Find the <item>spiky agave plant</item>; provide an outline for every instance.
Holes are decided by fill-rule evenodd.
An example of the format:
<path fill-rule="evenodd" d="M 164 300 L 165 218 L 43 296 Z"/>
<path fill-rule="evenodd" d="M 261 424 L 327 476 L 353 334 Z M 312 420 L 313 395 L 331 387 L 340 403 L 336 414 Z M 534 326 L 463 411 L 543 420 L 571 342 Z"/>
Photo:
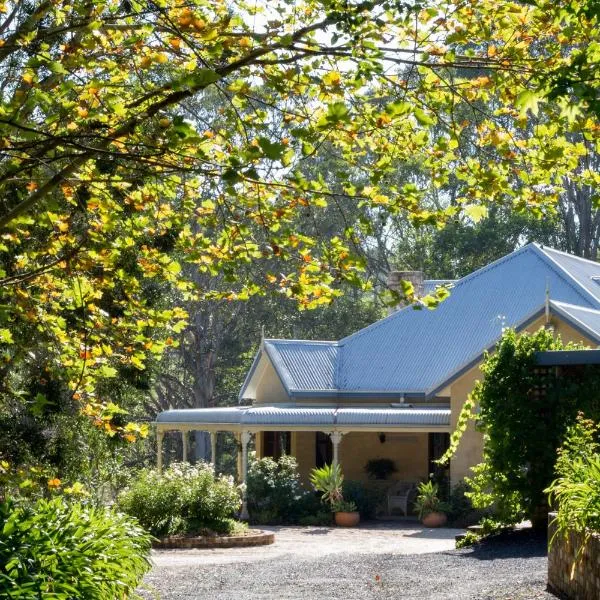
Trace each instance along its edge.
<path fill-rule="evenodd" d="M 311 471 L 310 480 L 315 489 L 322 493 L 322 501 L 328 503 L 333 507 L 343 501 L 342 488 L 344 478 L 340 464 L 333 464 L 331 465 L 325 465 L 320 468 L 315 468 Z"/>

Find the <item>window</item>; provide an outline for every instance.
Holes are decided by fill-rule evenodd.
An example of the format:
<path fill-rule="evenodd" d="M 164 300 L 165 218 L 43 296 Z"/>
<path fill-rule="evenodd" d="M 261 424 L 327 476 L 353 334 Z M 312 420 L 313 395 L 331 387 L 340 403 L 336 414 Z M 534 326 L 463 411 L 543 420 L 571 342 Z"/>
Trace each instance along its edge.
<path fill-rule="evenodd" d="M 263 434 L 263 457 L 270 457 L 277 460 L 283 455 L 289 455 L 291 452 L 291 437 L 290 432 L 266 431 Z"/>

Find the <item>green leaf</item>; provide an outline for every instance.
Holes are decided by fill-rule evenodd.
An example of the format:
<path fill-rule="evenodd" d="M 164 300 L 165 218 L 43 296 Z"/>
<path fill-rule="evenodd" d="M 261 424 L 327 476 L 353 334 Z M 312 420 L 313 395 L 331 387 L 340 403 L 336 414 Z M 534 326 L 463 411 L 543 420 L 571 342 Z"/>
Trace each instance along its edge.
<path fill-rule="evenodd" d="M 312 144 L 308 142 L 304 141 L 302 144 L 302 152 L 303 156 L 308 156 L 314 153 L 315 151 L 315 146 Z"/>
<path fill-rule="evenodd" d="M 5 328 L 0 328 L 0 342 L 8 344 L 10 344 L 14 343 L 14 342 L 11 331 Z"/>
<path fill-rule="evenodd" d="M 197 87 L 205 87 L 221 79 L 221 76 L 213 70 L 204 68 L 198 70 L 194 72 L 193 76 L 194 86 Z"/>
<path fill-rule="evenodd" d="M 112 378 L 116 377 L 117 373 L 118 373 L 116 369 L 110 366 L 106 365 L 102 365 L 99 370 L 98 370 L 101 377 L 108 378 Z"/>
<path fill-rule="evenodd" d="M 263 152 L 269 159 L 276 160 L 280 160 L 287 148 L 285 145 L 278 142 L 271 142 L 268 138 L 264 137 L 260 137 L 258 140 L 259 145 Z"/>
<path fill-rule="evenodd" d="M 487 207 L 480 205 L 471 205 L 464 207 L 464 212 L 476 223 L 486 217 L 488 213 Z"/>
<path fill-rule="evenodd" d="M 413 113 L 416 119 L 421 125 L 428 126 L 435 125 L 437 121 L 433 116 L 429 115 L 420 108 L 414 108 Z"/>
<path fill-rule="evenodd" d="M 529 109 L 535 117 L 537 116 L 539 109 L 539 103 L 541 99 L 541 93 L 529 90 L 525 90 L 518 94 L 515 102 L 515 106 L 520 109 L 521 116 L 524 116 Z"/>

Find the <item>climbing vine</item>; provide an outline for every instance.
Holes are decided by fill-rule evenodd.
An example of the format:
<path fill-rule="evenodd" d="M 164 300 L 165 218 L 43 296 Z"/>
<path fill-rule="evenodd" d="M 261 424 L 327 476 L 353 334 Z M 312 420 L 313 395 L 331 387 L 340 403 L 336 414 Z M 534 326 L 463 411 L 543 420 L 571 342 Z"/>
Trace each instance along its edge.
<path fill-rule="evenodd" d="M 579 410 L 596 420 L 600 415 L 600 397 L 589 390 L 600 390 L 597 371 L 593 369 L 578 371 L 574 377 L 567 372 L 557 377 L 554 371 L 538 369 L 534 355 L 540 351 L 582 348 L 572 344 L 565 344 L 550 331 L 543 328 L 534 333 L 517 335 L 514 330 L 507 330 L 498 344 L 495 353 L 487 355 L 481 367 L 484 377 L 475 387 L 461 414 L 451 449 L 455 451 L 469 418 L 473 418 L 473 407 L 478 406 L 477 428 L 484 436 L 483 463 L 473 469 L 474 476 L 466 480 L 471 489 L 470 496 L 476 508 L 493 506 L 503 522 L 515 522 L 525 518 L 542 517 L 547 503 L 545 490 L 552 480 L 557 448 L 563 440 L 567 428 L 575 419 Z"/>

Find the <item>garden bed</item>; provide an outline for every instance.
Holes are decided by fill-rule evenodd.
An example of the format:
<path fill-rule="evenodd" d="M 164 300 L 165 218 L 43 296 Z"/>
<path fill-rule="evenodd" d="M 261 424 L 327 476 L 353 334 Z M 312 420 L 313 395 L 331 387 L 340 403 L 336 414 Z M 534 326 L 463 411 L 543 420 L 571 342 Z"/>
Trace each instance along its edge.
<path fill-rule="evenodd" d="M 189 535 L 173 536 L 163 538 L 153 543 L 153 548 L 158 549 L 187 549 L 245 547 L 259 546 L 273 544 L 275 540 L 274 533 L 257 530 L 248 530 L 242 533 L 233 535 L 216 535 L 193 536 Z"/>

